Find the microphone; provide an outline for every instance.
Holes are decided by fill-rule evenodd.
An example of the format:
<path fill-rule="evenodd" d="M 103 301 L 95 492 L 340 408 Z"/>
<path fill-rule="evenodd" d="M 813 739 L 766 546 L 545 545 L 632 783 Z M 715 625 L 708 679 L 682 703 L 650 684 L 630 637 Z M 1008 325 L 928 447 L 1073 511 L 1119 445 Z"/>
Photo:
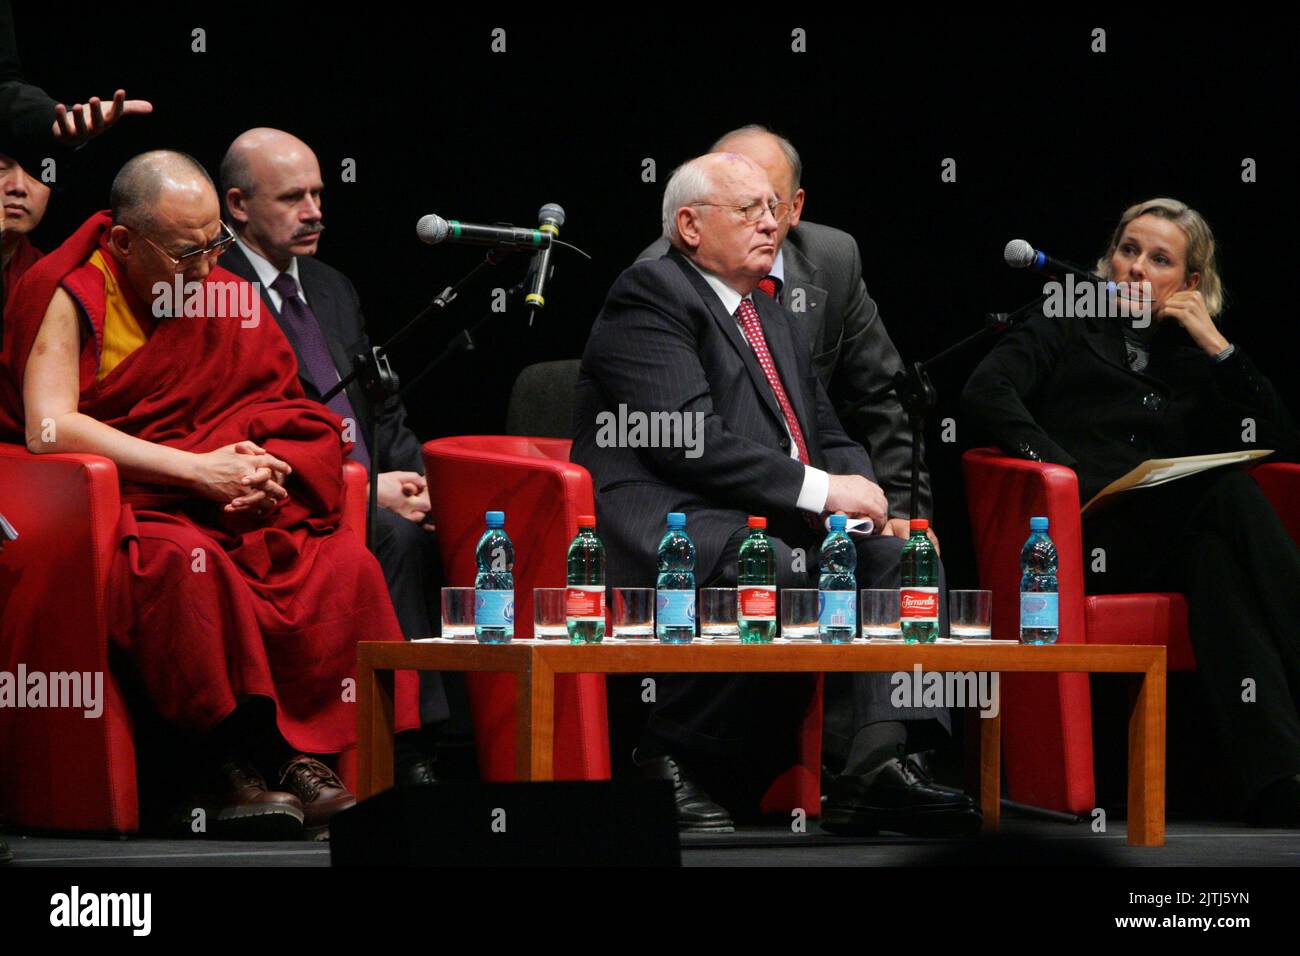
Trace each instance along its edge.
<path fill-rule="evenodd" d="M 484 245 L 500 248 L 519 248 L 548 249 L 552 238 L 551 234 L 543 229 L 518 228 L 508 224 L 487 225 L 453 220 L 448 221 L 434 213 L 421 217 L 417 224 L 417 235 L 421 241 L 431 245 L 446 242 L 461 244 Z"/>
<path fill-rule="evenodd" d="M 535 255 L 527 278 L 528 291 L 525 297 L 525 304 L 531 307 L 530 318 L 530 325 L 535 314 L 545 308 L 544 290 L 552 269 L 550 261 L 553 240 L 558 238 L 560 227 L 565 223 L 565 212 L 559 204 L 548 203 L 539 210 L 538 216 L 540 227 L 538 231 L 548 235 L 548 241 Z"/>
<path fill-rule="evenodd" d="M 1035 250 L 1027 241 L 1020 239 L 1013 239 L 1004 247 L 1004 259 L 1007 265 L 1013 268 L 1029 268 L 1055 275 L 1071 274 L 1090 282 L 1106 282 L 1091 271 L 1055 258 L 1040 250 Z"/>

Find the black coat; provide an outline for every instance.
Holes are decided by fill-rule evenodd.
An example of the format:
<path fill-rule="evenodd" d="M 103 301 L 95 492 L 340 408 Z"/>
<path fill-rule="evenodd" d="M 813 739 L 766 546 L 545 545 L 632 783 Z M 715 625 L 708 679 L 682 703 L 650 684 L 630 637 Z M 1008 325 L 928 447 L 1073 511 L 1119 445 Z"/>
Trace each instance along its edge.
<path fill-rule="evenodd" d="M 1270 448 L 1278 451 L 1272 460 L 1297 457 L 1298 443 L 1294 421 L 1275 389 L 1238 346 L 1228 359 L 1216 363 L 1172 319 L 1162 324 L 1151 342 L 1150 362 L 1141 374 L 1128 368 L 1120 319 L 1047 318 L 1039 314 L 1005 334 L 972 374 L 962 396 L 967 427 L 991 439 L 1008 454 L 1070 466 L 1078 473 L 1082 502 L 1147 459 Z M 1254 440 L 1249 442 L 1244 418 L 1255 420 Z"/>
<path fill-rule="evenodd" d="M 789 440 L 778 404 L 748 343 L 703 277 L 675 250 L 657 260 L 640 260 L 617 278 L 593 327 L 583 355 L 574 415 L 572 460 L 592 473 L 600 533 L 607 547 L 608 581 L 614 585 L 653 586 L 657 551 L 668 511 L 684 511 L 697 549 L 696 580 L 705 581 L 718 562 L 729 536 L 744 527 L 747 513 L 768 517 L 770 532 L 794 544 L 819 543 L 796 507 L 805 467 L 789 455 Z M 795 316 L 766 295 L 754 299 L 768 346 L 805 438 L 812 466 L 837 474 L 857 474 L 875 480 L 868 453 L 844 432 L 821 383 Z M 598 418 L 603 411 L 616 415 L 620 404 L 629 411 L 703 413 L 702 454 L 690 458 L 682 448 L 602 447 Z"/>
<path fill-rule="evenodd" d="M 298 257 L 299 276 L 306 299 L 321 325 L 336 367 L 342 377 L 351 371 L 351 355 L 367 351 L 371 348 L 355 287 L 342 273 L 312 257 Z M 383 472 L 403 470 L 424 474 L 420 441 L 407 425 L 406 412 L 399 398 L 392 397 L 378 419 L 379 464 Z M 258 281 L 256 270 L 236 244 L 219 259 L 220 266 L 251 282 Z M 354 382 L 346 390 L 357 417 L 357 425 L 369 446 L 370 440 L 370 414 L 359 385 Z M 282 325 L 299 361 L 300 381 L 308 398 L 319 401 L 321 394 L 309 378 L 301 374 L 302 363 L 298 344 Z M 271 303 L 267 289 L 261 290 L 263 306 L 279 322 L 280 316 Z M 375 449 L 370 448 L 372 463 L 377 459 Z"/>

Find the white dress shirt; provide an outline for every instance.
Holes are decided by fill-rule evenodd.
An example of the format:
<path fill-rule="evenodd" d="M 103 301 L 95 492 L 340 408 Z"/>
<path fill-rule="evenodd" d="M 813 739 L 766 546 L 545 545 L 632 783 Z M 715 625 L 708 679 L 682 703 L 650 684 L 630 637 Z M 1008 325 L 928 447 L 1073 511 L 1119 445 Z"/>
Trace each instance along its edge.
<path fill-rule="evenodd" d="M 278 291 L 272 288 L 272 284 L 281 273 L 271 262 L 243 242 L 241 237 L 237 236 L 236 241 L 238 246 L 244 253 L 250 262 L 263 289 L 270 299 L 277 312 L 282 311 L 282 298 Z M 307 302 L 299 275 L 297 257 L 292 257 L 287 271 L 298 285 L 299 296 L 303 302 Z"/>

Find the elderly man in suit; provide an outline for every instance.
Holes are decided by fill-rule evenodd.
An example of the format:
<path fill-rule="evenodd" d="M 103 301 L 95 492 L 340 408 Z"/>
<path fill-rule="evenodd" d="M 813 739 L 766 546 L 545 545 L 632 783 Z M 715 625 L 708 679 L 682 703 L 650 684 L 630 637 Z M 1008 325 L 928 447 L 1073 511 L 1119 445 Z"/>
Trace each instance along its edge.
<path fill-rule="evenodd" d="M 812 354 L 813 365 L 848 435 L 868 450 L 876 477 L 890 504 L 882 534 L 909 537 L 909 517 L 932 517 L 931 479 L 922 456 L 918 477 L 918 514 L 911 515 L 910 491 L 912 436 L 907 417 L 896 397 L 885 390 L 903 364 L 863 279 L 858 243 L 846 232 L 802 219 L 805 197 L 802 160 L 793 143 L 763 126 L 752 124 L 725 133 L 712 146 L 709 152 L 733 152 L 747 157 L 764 169 L 779 200 L 789 203 L 790 213 L 778 226 L 776 260 L 757 288 L 794 312 Z M 852 705 L 845 674 L 827 674 L 824 758 L 832 769 L 842 769 L 848 751 Z M 643 251 L 639 259 L 660 258 L 669 248 L 668 240 L 662 236 Z"/>
<path fill-rule="evenodd" d="M 675 171 L 665 190 L 662 221 L 672 249 L 660 259 L 637 262 L 617 279 L 591 332 L 582 361 L 574 419 L 573 460 L 591 471 L 611 585 L 644 584 L 655 577 L 657 545 L 667 512 L 684 511 L 697 549 L 696 579 L 702 586 L 735 584 L 736 558 L 749 514 L 767 516 L 780 587 L 808 587 L 815 579 L 821 517 L 830 511 L 870 519 L 878 530 L 887 519 L 887 502 L 866 451 L 843 432 L 795 317 L 769 296 L 754 293 L 776 259 L 779 224 L 789 213 L 760 166 L 739 154 L 714 153 L 690 161 Z M 741 675 L 661 675 L 635 760 L 647 777 L 673 780 L 683 827 L 724 831 L 733 825 L 731 814 L 711 794 L 741 810 L 753 805 L 773 773 L 789 763 L 793 731 L 812 691 L 812 678 Z M 954 833 L 978 827 L 979 811 L 968 798 L 932 787 L 906 753 L 948 720 L 942 709 L 894 707 L 886 675 L 854 675 L 855 733 L 848 767 L 831 790 L 822 825 L 840 832 Z M 696 441 L 650 447 L 625 435 L 612 442 L 601 423 L 639 413 L 696 422 Z M 873 533 L 856 539 L 861 586 L 897 586 L 901 538 Z"/>
<path fill-rule="evenodd" d="M 370 349 L 357 292 L 345 275 L 315 258 L 323 224 L 321 200 L 323 187 L 317 156 L 302 140 L 278 129 L 254 128 L 234 139 L 221 164 L 222 190 L 238 243 L 221 260 L 224 267 L 260 287 L 264 306 L 275 317 L 294 349 L 306 396 L 317 400 L 351 370 L 351 355 Z M 368 449 L 371 412 L 356 382 L 331 399 L 328 406 L 352 426 L 353 457 L 366 467 L 379 484 L 376 549 L 403 632 L 408 639 L 433 635 L 438 557 L 432 526 L 426 521 L 430 508 L 419 440 L 407 425 L 405 410 L 396 396 L 380 411 L 377 432 L 378 449 Z M 432 781 L 432 733 L 398 736 L 398 777 L 412 783 Z M 421 722 L 428 727 L 449 719 L 449 705 L 440 674 L 421 675 Z M 376 450 L 384 471 L 374 476 L 372 463 Z"/>

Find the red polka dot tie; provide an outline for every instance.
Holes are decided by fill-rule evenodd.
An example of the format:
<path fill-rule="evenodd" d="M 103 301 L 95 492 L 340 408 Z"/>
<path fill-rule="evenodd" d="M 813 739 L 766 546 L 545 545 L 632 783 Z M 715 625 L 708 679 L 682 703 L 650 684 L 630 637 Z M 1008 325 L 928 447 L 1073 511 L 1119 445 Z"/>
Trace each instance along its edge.
<path fill-rule="evenodd" d="M 773 391 L 797 448 L 800 461 L 808 465 L 810 461 L 804 437 L 767 345 L 758 314 L 750 298 L 740 302 L 737 312 L 743 334 L 756 356 L 764 375 Z"/>

